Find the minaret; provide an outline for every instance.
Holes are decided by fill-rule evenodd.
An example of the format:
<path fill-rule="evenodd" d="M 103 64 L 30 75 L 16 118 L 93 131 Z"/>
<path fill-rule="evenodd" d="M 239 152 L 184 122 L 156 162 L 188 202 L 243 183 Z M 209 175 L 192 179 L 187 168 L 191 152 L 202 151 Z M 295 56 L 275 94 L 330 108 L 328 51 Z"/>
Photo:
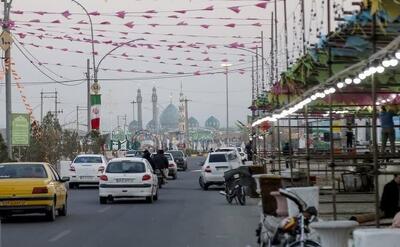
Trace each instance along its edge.
<path fill-rule="evenodd" d="M 137 100 L 138 114 L 138 130 L 143 130 L 143 126 L 142 113 L 142 100 L 141 89 L 138 89 L 137 92 L 137 98 L 136 102 Z"/>
<path fill-rule="evenodd" d="M 158 116 L 157 101 L 158 97 L 157 96 L 156 87 L 153 87 L 152 91 L 152 95 L 153 113 L 153 117 L 154 129 L 155 133 L 158 133 Z"/>

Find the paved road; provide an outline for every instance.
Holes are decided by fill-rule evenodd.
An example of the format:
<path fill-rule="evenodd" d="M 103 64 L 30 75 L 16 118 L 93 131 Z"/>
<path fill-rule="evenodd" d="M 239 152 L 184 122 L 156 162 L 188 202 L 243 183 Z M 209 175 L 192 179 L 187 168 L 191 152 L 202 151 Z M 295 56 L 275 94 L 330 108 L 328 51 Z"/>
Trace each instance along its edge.
<path fill-rule="evenodd" d="M 2 224 L 2 231 L 3 247 L 33 246 L 84 247 L 122 246 L 149 247 L 195 247 L 199 246 L 216 247 L 230 246 L 239 247 L 256 246 L 255 239 L 255 229 L 257 225 L 258 213 L 258 208 L 255 201 L 250 201 L 248 206 L 228 205 L 224 197 L 218 194 L 218 190 L 201 191 L 197 181 L 199 173 L 198 158 L 192 158 L 189 163 L 189 171 L 179 173 L 176 181 L 171 181 L 160 191 L 159 200 L 152 205 L 137 201 L 122 202 L 105 205 L 98 204 L 98 190 L 94 188 L 88 188 L 70 191 L 69 212 L 68 217 L 58 217 L 54 223 L 46 222 L 39 216 L 21 217 L 16 217 L 9 219 Z"/>

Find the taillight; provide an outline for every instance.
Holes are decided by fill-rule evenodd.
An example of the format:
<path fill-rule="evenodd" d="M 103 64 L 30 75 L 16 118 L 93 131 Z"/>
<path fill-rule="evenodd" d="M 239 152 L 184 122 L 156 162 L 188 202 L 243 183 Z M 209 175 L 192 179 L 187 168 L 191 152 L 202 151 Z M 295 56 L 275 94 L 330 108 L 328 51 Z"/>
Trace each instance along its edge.
<path fill-rule="evenodd" d="M 32 191 L 32 194 L 47 194 L 48 192 L 48 188 L 46 187 L 34 187 Z"/>
<path fill-rule="evenodd" d="M 208 166 L 205 168 L 205 172 L 210 173 L 212 172 L 210 166 Z"/>
<path fill-rule="evenodd" d="M 105 167 L 104 166 L 100 166 L 98 169 L 98 172 L 102 172 L 100 173 L 104 172 Z"/>
<path fill-rule="evenodd" d="M 108 177 L 105 175 L 103 175 L 98 178 L 103 181 L 108 181 Z"/>
<path fill-rule="evenodd" d="M 151 179 L 151 176 L 149 174 L 145 174 L 142 179 L 142 181 L 146 181 Z"/>
<path fill-rule="evenodd" d="M 70 168 L 69 170 L 75 172 L 77 170 L 75 168 L 71 163 Z"/>

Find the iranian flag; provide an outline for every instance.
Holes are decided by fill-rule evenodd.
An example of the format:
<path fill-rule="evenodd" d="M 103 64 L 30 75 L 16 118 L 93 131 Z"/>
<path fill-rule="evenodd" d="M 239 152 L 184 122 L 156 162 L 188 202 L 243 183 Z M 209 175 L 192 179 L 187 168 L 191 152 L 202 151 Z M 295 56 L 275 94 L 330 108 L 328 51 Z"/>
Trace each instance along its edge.
<path fill-rule="evenodd" d="M 99 94 L 95 94 L 97 95 L 91 95 L 91 126 L 92 130 L 99 130 L 100 128 L 100 119 L 101 101 L 101 95 Z"/>

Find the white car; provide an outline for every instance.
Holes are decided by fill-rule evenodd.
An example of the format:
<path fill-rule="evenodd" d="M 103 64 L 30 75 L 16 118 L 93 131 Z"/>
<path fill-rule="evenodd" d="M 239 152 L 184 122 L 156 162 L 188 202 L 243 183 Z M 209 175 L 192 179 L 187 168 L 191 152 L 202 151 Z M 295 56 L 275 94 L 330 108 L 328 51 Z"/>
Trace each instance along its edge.
<path fill-rule="evenodd" d="M 169 174 L 168 175 L 173 177 L 173 179 L 177 179 L 178 167 L 175 161 L 174 160 L 173 155 L 170 153 L 165 153 L 166 158 L 167 157 L 169 164 L 169 168 L 168 166 L 169 172 Z"/>
<path fill-rule="evenodd" d="M 82 184 L 99 184 L 99 179 L 107 163 L 106 159 L 103 155 L 89 154 L 85 154 L 83 155 L 78 155 L 73 161 L 70 166 L 70 177 L 69 188 L 78 188 Z"/>
<path fill-rule="evenodd" d="M 101 204 L 104 204 L 115 199 L 124 198 L 145 198 L 148 203 L 152 203 L 153 201 L 158 200 L 158 179 L 150 164 L 146 159 L 140 158 L 115 158 L 109 162 L 100 178 L 99 191 L 99 200 Z"/>
<path fill-rule="evenodd" d="M 223 185 L 225 182 L 224 176 L 224 172 L 232 169 L 237 168 L 241 165 L 240 157 L 237 156 L 236 152 L 213 152 L 209 153 L 201 169 L 201 174 L 199 180 L 200 187 L 204 190 L 208 190 L 209 186 L 214 185 Z"/>
<path fill-rule="evenodd" d="M 241 155 L 239 150 L 237 149 L 239 148 L 233 147 L 223 147 L 216 149 L 215 152 L 235 152 L 238 157 L 240 158 L 242 163 L 244 163 L 244 161 L 245 161 L 243 156 Z"/>

